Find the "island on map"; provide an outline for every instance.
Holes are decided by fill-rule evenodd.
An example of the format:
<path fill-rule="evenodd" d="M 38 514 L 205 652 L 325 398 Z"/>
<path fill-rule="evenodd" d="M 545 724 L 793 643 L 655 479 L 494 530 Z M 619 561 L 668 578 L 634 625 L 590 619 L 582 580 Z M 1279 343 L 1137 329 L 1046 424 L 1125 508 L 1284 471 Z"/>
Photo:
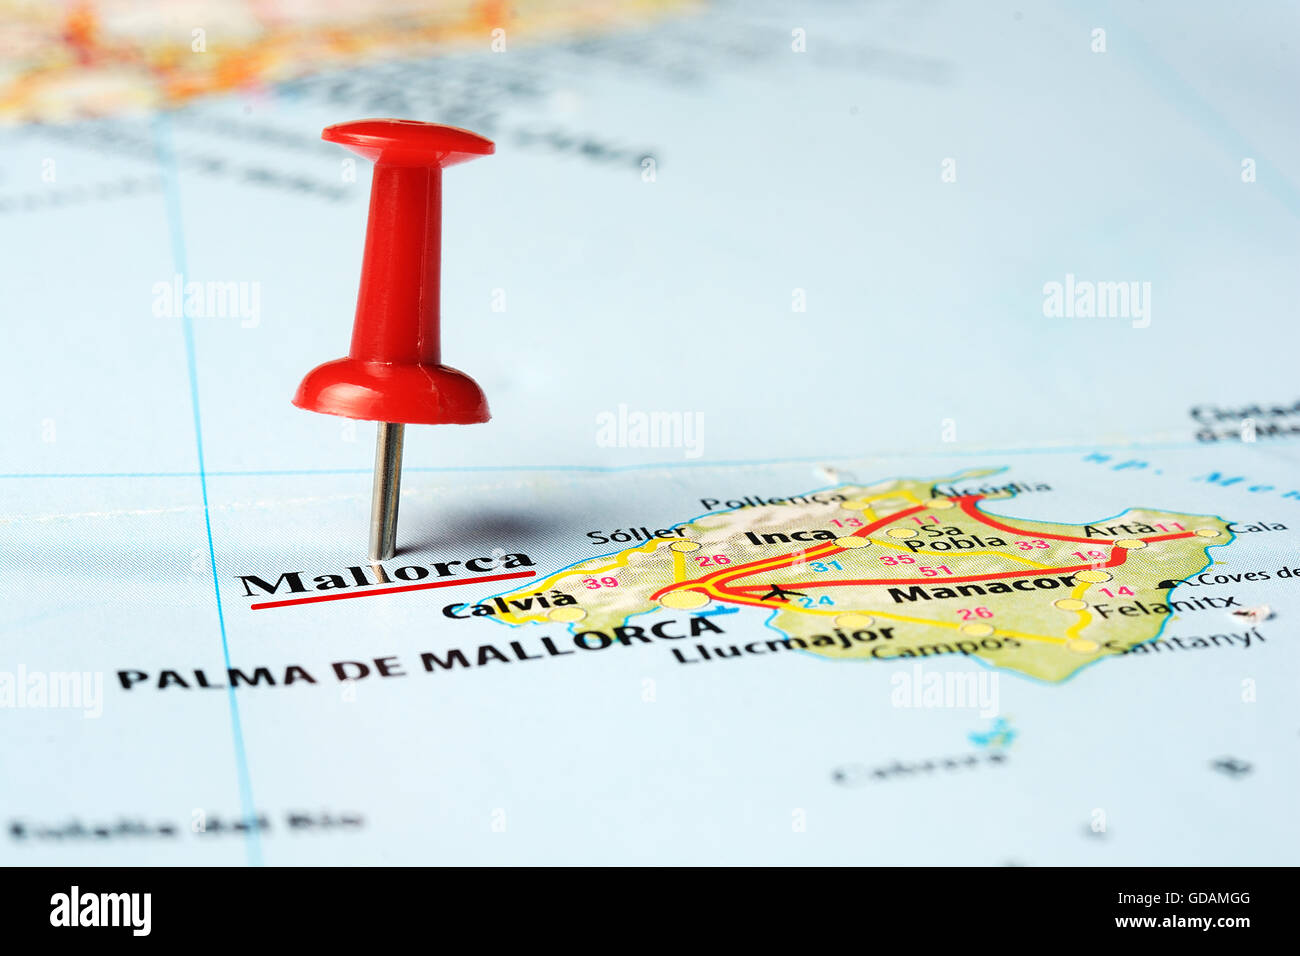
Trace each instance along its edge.
<path fill-rule="evenodd" d="M 966 494 L 951 486 L 954 482 L 987 477 L 997 470 L 979 470 L 936 481 L 899 479 L 868 486 L 842 485 L 780 500 L 713 512 L 673 527 L 671 534 L 555 572 L 538 583 L 469 609 L 514 626 L 561 622 L 580 630 L 613 630 L 632 617 L 662 608 L 698 611 L 712 604 L 770 608 L 771 650 L 798 650 L 832 658 L 894 660 L 960 654 L 1046 681 L 1061 681 L 1088 664 L 1154 639 L 1179 607 L 1172 587 L 1210 564 L 1207 549 L 1232 540 L 1226 522 L 1217 517 L 1137 508 L 1085 526 L 996 517 L 982 505 L 1015 496 L 1014 490 Z"/>

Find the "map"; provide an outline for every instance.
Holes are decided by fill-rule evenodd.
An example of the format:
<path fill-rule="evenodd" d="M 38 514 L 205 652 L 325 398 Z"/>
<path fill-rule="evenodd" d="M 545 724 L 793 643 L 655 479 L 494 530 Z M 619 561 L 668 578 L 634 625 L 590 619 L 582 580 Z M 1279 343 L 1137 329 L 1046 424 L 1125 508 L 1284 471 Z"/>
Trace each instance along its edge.
<path fill-rule="evenodd" d="M 1207 539 L 1231 536 L 1222 519 L 1133 510 L 1082 529 L 1030 523 L 1011 526 L 980 509 L 981 493 L 934 497 L 932 482 L 890 481 L 871 487 L 846 486 L 745 505 L 720 520 L 699 519 L 672 529 L 642 530 L 649 543 L 554 574 L 526 593 L 467 609 L 469 614 L 490 613 L 511 624 L 573 621 L 575 627 L 616 630 L 633 615 L 656 609 L 695 610 L 715 602 L 776 610 L 768 625 L 786 637 L 744 645 L 750 654 L 796 648 L 831 657 L 893 659 L 959 653 L 1046 680 L 1061 680 L 1105 653 L 1127 653 L 1156 637 L 1175 608 L 1166 603 L 1172 590 L 1186 578 L 1209 567 Z M 1160 600 L 1149 606 L 1124 600 L 1155 591 Z M 958 480 L 988 476 L 979 471 L 958 476 Z M 1128 619 L 1138 609 L 1145 619 Z"/>
<path fill-rule="evenodd" d="M 1233 20 L 1186 10 L 1182 31 L 1163 29 L 1174 3 L 1093 9 L 935 4 L 554 2 L 444 4 L 0 4 L 6 58 L 0 88 L 0 226 L 7 229 L 0 474 L 0 862 L 37 865 L 786 864 L 1126 865 L 1295 864 L 1300 850 L 1293 795 L 1300 786 L 1300 401 L 1292 377 L 1300 141 L 1291 95 L 1300 71 L 1277 39 L 1295 35 L 1294 14 L 1279 6 Z M 376 424 L 304 412 L 289 401 L 304 373 L 347 348 L 369 199 L 369 165 L 319 137 L 327 124 L 389 115 L 464 126 L 494 140 L 497 152 L 446 176 L 441 311 L 445 360 L 482 384 L 493 418 L 481 426 L 407 426 L 397 554 L 379 563 L 365 557 Z M 1207 81 L 1207 50 L 1231 66 L 1233 84 Z"/>

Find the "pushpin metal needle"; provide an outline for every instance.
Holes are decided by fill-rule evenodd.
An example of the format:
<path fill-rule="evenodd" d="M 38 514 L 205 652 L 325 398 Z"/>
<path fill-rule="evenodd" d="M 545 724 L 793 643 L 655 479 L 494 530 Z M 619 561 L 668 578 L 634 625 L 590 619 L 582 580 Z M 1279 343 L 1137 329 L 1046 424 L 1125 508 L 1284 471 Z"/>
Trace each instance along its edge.
<path fill-rule="evenodd" d="M 374 561 L 385 561 L 394 557 L 400 489 L 404 423 L 379 423 L 377 435 L 369 546 L 369 560 Z"/>
<path fill-rule="evenodd" d="M 374 562 L 394 556 L 405 424 L 472 424 L 490 419 L 485 395 L 468 375 L 441 364 L 440 333 L 441 188 L 443 168 L 495 151 L 492 142 L 466 130 L 406 120 L 378 119 L 339 124 L 324 129 L 322 139 L 341 144 L 375 163 L 364 257 L 351 345 L 348 356 L 319 366 L 306 375 L 293 400 L 295 405 L 319 412 L 379 422 L 372 504 L 369 557 Z"/>

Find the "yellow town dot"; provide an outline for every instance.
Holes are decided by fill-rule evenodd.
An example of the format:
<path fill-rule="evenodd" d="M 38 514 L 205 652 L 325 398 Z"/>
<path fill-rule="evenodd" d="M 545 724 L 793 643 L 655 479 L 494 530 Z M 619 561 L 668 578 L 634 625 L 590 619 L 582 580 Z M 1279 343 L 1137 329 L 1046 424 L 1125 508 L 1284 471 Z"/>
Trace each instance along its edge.
<path fill-rule="evenodd" d="M 567 606 L 552 609 L 547 616 L 551 621 L 564 623 L 580 621 L 586 617 L 586 612 L 583 608 L 575 606 Z"/>
<path fill-rule="evenodd" d="M 924 503 L 928 508 L 941 510 L 955 507 L 955 502 L 947 498 L 931 498 Z"/>
<path fill-rule="evenodd" d="M 965 634 L 974 637 L 986 637 L 991 635 L 995 632 L 993 626 L 983 623 L 969 623 L 961 626 L 960 630 Z"/>
<path fill-rule="evenodd" d="M 1116 547 L 1132 550 L 1140 549 L 1146 547 L 1146 542 L 1139 539 L 1121 539 L 1114 542 Z"/>
<path fill-rule="evenodd" d="M 916 536 L 917 531 L 909 528 L 891 528 L 886 533 L 888 536 L 901 539 L 910 538 Z"/>
<path fill-rule="evenodd" d="M 867 615 L 853 612 L 837 615 L 834 619 L 835 624 L 840 627 L 849 628 L 869 628 L 874 622 L 873 618 Z"/>
<path fill-rule="evenodd" d="M 841 506 L 844 510 L 859 511 L 866 509 L 870 503 L 865 500 L 861 499 L 851 499 L 842 503 Z"/>
<path fill-rule="evenodd" d="M 869 539 L 857 536 L 849 535 L 836 538 L 833 543 L 839 548 L 850 549 L 862 548 L 870 545 L 871 541 Z"/>
<path fill-rule="evenodd" d="M 699 549 L 701 546 L 699 542 L 688 540 L 681 540 L 670 543 L 669 548 L 678 552 L 690 552 Z"/>
<path fill-rule="evenodd" d="M 1079 611 L 1085 609 L 1087 605 L 1084 601 L 1072 598 L 1063 598 L 1054 602 L 1054 606 L 1059 609 L 1066 611 Z"/>
<path fill-rule="evenodd" d="M 710 602 L 710 597 L 702 591 L 687 589 L 681 589 L 668 592 L 658 600 L 661 605 L 668 608 L 682 610 L 688 610 L 703 607 Z"/>
<path fill-rule="evenodd" d="M 1220 536 L 1221 532 L 1217 529 L 1208 527 L 1195 529 L 1194 534 L 1203 537 L 1211 538 Z"/>
<path fill-rule="evenodd" d="M 1099 570 L 1085 570 L 1079 572 L 1075 575 L 1076 579 L 1082 581 L 1090 583 L 1102 583 L 1111 580 L 1111 574 L 1105 571 Z"/>
<path fill-rule="evenodd" d="M 1075 638 L 1067 641 L 1067 648 L 1072 652 L 1082 654 L 1089 654 L 1098 650 L 1099 646 L 1095 641 L 1079 638 Z"/>

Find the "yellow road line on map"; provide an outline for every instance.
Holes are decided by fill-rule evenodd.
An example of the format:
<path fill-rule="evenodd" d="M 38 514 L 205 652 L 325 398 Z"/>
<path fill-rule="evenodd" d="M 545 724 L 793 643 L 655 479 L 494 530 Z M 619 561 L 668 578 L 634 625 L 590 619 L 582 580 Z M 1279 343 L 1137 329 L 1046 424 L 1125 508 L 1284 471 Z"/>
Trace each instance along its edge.
<path fill-rule="evenodd" d="M 1091 621 L 1091 615 L 1086 606 L 1077 612 L 1078 620 L 1066 630 L 1067 639 L 1077 639 L 1080 631 Z M 1091 585 L 1090 582 L 1083 582 L 1072 591 L 1070 597 L 1074 599 L 1081 600 Z"/>
<path fill-rule="evenodd" d="M 960 629 L 961 624 L 910 617 L 872 610 L 862 612 L 874 617 L 876 616 L 953 629 Z M 1055 637 L 1029 634 L 995 626 L 992 636 L 1003 635 L 1036 642 L 1064 644 L 1064 639 Z"/>
<path fill-rule="evenodd" d="M 560 580 L 577 575 L 588 577 L 595 576 L 611 570 L 627 567 L 632 555 L 639 553 L 648 554 L 664 542 L 653 541 L 644 545 L 621 552 L 620 558 L 614 562 L 595 569 L 588 569 L 576 568 L 560 572 L 548 578 L 542 580 L 534 590 L 547 590 Z"/>
<path fill-rule="evenodd" d="M 931 626 L 960 629 L 961 624 L 913 617 L 871 609 L 855 611 L 873 617 L 879 617 Z M 846 612 L 843 608 L 835 610 L 820 610 L 792 605 L 783 602 L 770 604 L 760 601 L 761 606 L 795 613 L 828 616 L 836 616 Z M 1009 636 L 1036 642 L 1059 644 L 1065 644 L 1066 640 L 1062 638 L 1024 633 L 1003 628 L 995 628 L 994 635 Z M 712 585 L 708 584 L 706 588 L 714 598 L 729 603 L 727 595 L 718 594 Z"/>
<path fill-rule="evenodd" d="M 795 558 L 791 553 L 760 559 L 753 562 L 746 562 L 745 573 L 736 577 L 728 577 L 727 581 L 741 581 L 753 575 L 782 566 L 788 566 Z M 804 563 L 829 554 L 832 551 L 844 551 L 849 550 L 841 548 L 831 540 L 802 550 L 801 557 Z M 865 501 L 876 500 L 881 498 L 896 496 L 900 493 L 891 491 L 859 499 Z M 915 502 L 915 497 L 911 496 Z"/>
<path fill-rule="evenodd" d="M 871 502 L 896 497 L 909 499 L 914 505 L 923 503 L 910 492 L 892 490 L 867 496 L 857 496 L 850 500 L 865 502 Z M 871 523 L 879 519 L 879 515 L 875 508 L 865 506 L 861 509 L 845 509 L 859 512 L 864 515 L 869 514 Z M 900 508 L 900 511 L 906 509 Z"/>

